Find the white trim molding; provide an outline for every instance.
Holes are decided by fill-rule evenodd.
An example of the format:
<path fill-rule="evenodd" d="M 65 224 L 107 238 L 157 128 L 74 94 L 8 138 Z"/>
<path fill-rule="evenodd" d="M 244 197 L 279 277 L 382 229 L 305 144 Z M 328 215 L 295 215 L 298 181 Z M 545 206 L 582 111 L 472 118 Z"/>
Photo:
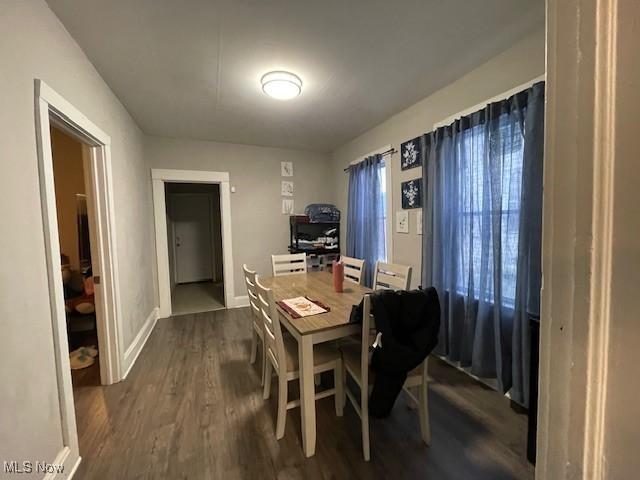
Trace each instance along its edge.
<path fill-rule="evenodd" d="M 249 299 L 248 295 L 243 295 L 245 296 L 236 296 L 234 300 L 234 308 L 238 308 L 247 307 L 249 306 Z"/>
<path fill-rule="evenodd" d="M 225 300 L 225 306 L 230 309 L 236 305 L 234 283 L 234 272 L 232 246 L 231 208 L 229 176 L 228 172 L 218 172 L 194 170 L 152 169 L 151 171 L 155 224 L 156 248 L 159 298 L 159 315 L 161 319 L 171 316 L 172 311 L 167 231 L 166 212 L 165 183 L 193 183 L 220 184 L 220 197 L 223 261 L 223 269 Z"/>
<path fill-rule="evenodd" d="M 50 130 L 51 125 L 58 127 L 88 147 L 89 153 L 86 162 L 91 171 L 88 177 L 91 182 L 86 191 L 94 196 L 91 200 L 91 212 L 94 217 L 90 223 L 92 241 L 93 273 L 101 277 L 101 281 L 96 283 L 95 298 L 99 349 L 101 355 L 100 370 L 101 384 L 109 384 L 121 381 L 121 356 L 122 334 L 120 326 L 121 315 L 116 247 L 116 225 L 114 217 L 113 190 L 111 170 L 110 137 L 39 78 L 34 81 L 35 123 L 42 216 L 51 317 L 63 447 L 57 458 L 68 468 L 75 469 L 80 460 L 68 350 L 67 329 L 62 280 L 60 273 L 60 254 Z"/>
<path fill-rule="evenodd" d="M 43 478 L 43 480 L 57 480 L 62 479 L 71 480 L 74 476 L 81 462 L 81 457 L 79 456 L 75 457 L 71 455 L 71 451 L 69 447 L 63 447 L 51 463 L 50 461 L 51 471 L 47 472 Z"/>
<path fill-rule="evenodd" d="M 145 321 L 142 327 L 132 342 L 126 350 L 124 356 L 124 370 L 123 379 L 126 379 L 154 329 L 159 318 L 159 307 L 154 308 Z"/>
<path fill-rule="evenodd" d="M 618 0 L 579 1 L 549 0 L 547 5 L 547 83 L 546 94 L 543 238 L 543 286 L 541 300 L 541 322 L 538 433 L 537 479 L 567 480 L 572 479 L 597 480 L 609 478 L 605 445 L 605 430 L 610 346 L 613 236 L 616 153 L 616 87 L 622 80 L 617 76 Z M 617 445 L 631 453 L 635 445 Z M 625 412 L 623 417 L 635 422 L 633 415 Z M 633 50 L 635 45 L 625 45 Z"/>

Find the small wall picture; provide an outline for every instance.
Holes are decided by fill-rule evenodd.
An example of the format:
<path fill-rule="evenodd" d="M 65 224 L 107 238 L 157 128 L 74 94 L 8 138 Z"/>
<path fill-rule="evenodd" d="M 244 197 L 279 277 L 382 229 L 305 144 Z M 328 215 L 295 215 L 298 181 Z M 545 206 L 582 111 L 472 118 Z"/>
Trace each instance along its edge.
<path fill-rule="evenodd" d="M 420 178 L 404 182 L 401 183 L 402 205 L 402 209 L 408 209 L 417 208 L 422 206 L 422 182 Z"/>
<path fill-rule="evenodd" d="M 422 236 L 423 222 L 423 211 L 424 210 L 420 209 L 417 211 L 416 224 L 417 234 Z"/>
<path fill-rule="evenodd" d="M 294 194 L 294 183 L 291 181 L 282 181 L 281 184 L 281 195 L 284 196 L 293 196 Z"/>
<path fill-rule="evenodd" d="M 292 199 L 282 199 L 282 214 L 289 215 L 295 214 L 294 213 L 294 200 Z"/>
<path fill-rule="evenodd" d="M 401 151 L 401 170 L 406 170 L 417 167 L 422 165 L 422 159 L 423 155 L 421 137 L 417 137 L 401 144 L 400 153 Z"/>
<path fill-rule="evenodd" d="M 396 212 L 396 233 L 409 233 L 409 228 L 408 211 L 401 210 Z"/>
<path fill-rule="evenodd" d="M 293 163 L 291 162 L 281 162 L 281 176 L 286 177 L 292 177 L 293 175 Z"/>

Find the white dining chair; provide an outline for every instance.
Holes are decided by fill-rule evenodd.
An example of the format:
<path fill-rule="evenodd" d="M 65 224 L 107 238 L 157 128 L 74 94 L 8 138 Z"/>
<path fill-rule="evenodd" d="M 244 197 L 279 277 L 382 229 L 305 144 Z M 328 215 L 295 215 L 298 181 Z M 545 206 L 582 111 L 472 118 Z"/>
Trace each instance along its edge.
<path fill-rule="evenodd" d="M 277 308 L 272 290 L 263 286 L 257 277 L 256 284 L 263 321 L 267 360 L 263 396 L 266 401 L 270 396 L 271 378 L 274 371 L 278 378 L 278 405 L 276 427 L 276 438 L 281 439 L 284 435 L 287 410 L 300 406 L 300 399 L 288 401 L 288 382 L 300 378 L 299 366 L 298 347 L 295 338 L 283 336 Z M 330 371 L 334 371 L 334 387 L 314 394 L 316 400 L 334 395 L 336 415 L 342 417 L 344 402 L 341 354 L 335 345 L 327 343 L 314 345 L 314 374 Z"/>
<path fill-rule="evenodd" d="M 412 267 L 396 264 L 392 264 L 378 261 L 376 262 L 373 281 L 373 290 L 387 289 L 396 290 L 408 290 L 411 282 Z"/>
<path fill-rule="evenodd" d="M 348 398 L 361 420 L 363 456 L 366 462 L 370 460 L 369 417 L 369 386 L 373 385 L 374 375 L 369 366 L 370 362 L 369 346 L 375 341 L 375 328 L 374 319 L 371 313 L 371 304 L 370 295 L 364 295 L 363 304 L 361 343 L 347 343 L 341 346 L 344 373 L 342 377 L 344 382 L 343 391 L 343 403 Z M 422 440 L 428 445 L 431 438 L 429 421 L 428 400 L 428 379 L 427 375 L 428 365 L 428 356 L 424 362 L 409 373 L 403 386 L 403 390 L 414 404 L 418 406 L 419 420 Z M 351 376 L 360 389 L 360 397 L 359 401 L 347 386 L 347 376 Z M 418 389 L 417 397 L 410 389 Z"/>
<path fill-rule="evenodd" d="M 295 274 L 307 274 L 307 258 L 305 253 L 300 253 L 298 254 L 294 254 L 272 255 L 272 268 L 273 276 L 277 276 Z"/>
<path fill-rule="evenodd" d="M 262 360 L 261 385 L 264 384 L 266 361 L 266 352 L 264 340 L 264 330 L 263 323 L 255 281 L 257 276 L 255 271 L 249 269 L 246 264 L 243 264 L 243 269 L 244 275 L 252 318 L 252 333 L 251 346 L 250 363 L 254 365 L 257 355 L 258 341 L 259 339 L 261 344 Z"/>
<path fill-rule="evenodd" d="M 364 280 L 365 265 L 365 261 L 363 260 L 346 256 L 341 256 L 340 260 L 344 267 L 344 276 L 345 280 L 358 284 L 362 284 Z"/>

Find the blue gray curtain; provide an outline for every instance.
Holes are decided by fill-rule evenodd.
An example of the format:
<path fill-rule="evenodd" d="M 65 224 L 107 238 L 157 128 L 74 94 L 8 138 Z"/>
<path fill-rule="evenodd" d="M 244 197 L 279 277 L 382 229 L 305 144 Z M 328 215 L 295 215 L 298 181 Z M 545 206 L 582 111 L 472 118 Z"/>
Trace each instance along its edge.
<path fill-rule="evenodd" d="M 386 200 L 384 172 L 384 164 L 382 155 L 375 155 L 349 167 L 348 209 L 347 222 L 347 256 L 365 260 L 365 285 L 371 286 L 375 264 L 377 260 L 382 260 L 386 259 L 385 244 L 385 218 Z"/>
<path fill-rule="evenodd" d="M 423 236 L 423 285 L 435 285 L 444 306 L 440 340 L 437 352 L 471 370 L 476 376 L 497 379 L 500 388 L 521 404 L 527 404 L 529 379 L 529 314 L 539 314 L 539 298 L 541 282 L 541 239 L 544 108 L 544 82 L 540 83 L 503 101 L 490 104 L 484 109 L 462 118 L 425 136 L 426 166 L 423 177 L 423 206 L 425 218 Z"/>

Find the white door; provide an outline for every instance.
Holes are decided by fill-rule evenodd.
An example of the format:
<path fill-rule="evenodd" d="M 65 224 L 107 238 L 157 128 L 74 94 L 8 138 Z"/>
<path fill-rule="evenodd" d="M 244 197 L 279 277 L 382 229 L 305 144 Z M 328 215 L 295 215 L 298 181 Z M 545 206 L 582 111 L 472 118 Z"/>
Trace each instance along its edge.
<path fill-rule="evenodd" d="M 177 284 L 207 280 L 213 279 L 213 260 L 212 256 L 213 244 L 211 230 L 211 207 L 210 196 L 206 194 L 174 194 L 171 200 L 171 209 L 174 226 L 175 268 Z"/>

